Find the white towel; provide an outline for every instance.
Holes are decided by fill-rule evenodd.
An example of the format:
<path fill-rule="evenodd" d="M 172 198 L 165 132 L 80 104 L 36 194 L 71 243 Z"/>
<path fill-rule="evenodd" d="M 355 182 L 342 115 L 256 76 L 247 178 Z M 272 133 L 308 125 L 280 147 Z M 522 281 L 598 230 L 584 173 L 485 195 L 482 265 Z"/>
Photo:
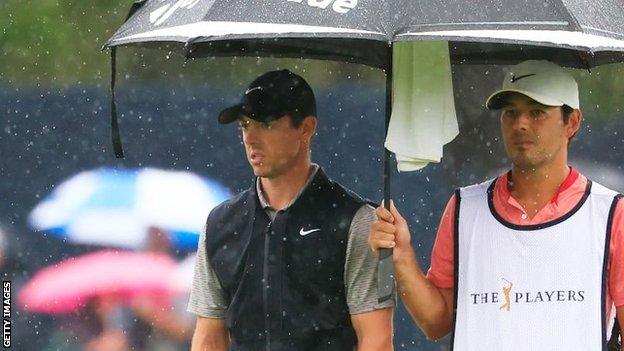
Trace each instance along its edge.
<path fill-rule="evenodd" d="M 414 171 L 422 168 L 431 162 L 440 162 L 443 154 L 443 146 L 454 139 L 459 133 L 454 102 L 449 52 L 447 41 L 411 41 L 395 43 L 393 53 L 393 108 L 385 145 L 387 149 L 395 153 L 399 171 Z"/>

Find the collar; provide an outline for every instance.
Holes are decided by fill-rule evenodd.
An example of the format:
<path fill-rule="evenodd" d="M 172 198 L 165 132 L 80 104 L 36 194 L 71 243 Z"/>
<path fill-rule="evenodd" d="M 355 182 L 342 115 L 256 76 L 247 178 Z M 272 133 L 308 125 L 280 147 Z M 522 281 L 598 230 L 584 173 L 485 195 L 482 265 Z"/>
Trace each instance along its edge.
<path fill-rule="evenodd" d="M 284 209 L 287 209 L 297 200 L 312 181 L 320 168 L 319 164 L 311 163 L 312 171 L 308 178 L 306 182 L 301 188 L 295 197 L 291 201 Z M 256 191 L 260 205 L 264 209 L 268 209 L 266 208 L 272 209 L 270 205 L 266 199 L 263 194 L 262 188 L 260 180 L 260 177 L 256 177 L 255 186 L 256 184 Z"/>
<path fill-rule="evenodd" d="M 560 194 L 567 190 L 576 182 L 580 175 L 578 171 L 573 167 L 569 166 L 570 171 L 567 177 L 564 181 L 560 186 L 557 192 L 551 201 L 557 205 Z M 502 191 L 502 195 L 509 201 L 511 197 L 511 194 L 509 188 L 509 183 L 512 182 L 512 173 L 510 169 L 509 171 L 500 177 Z"/>

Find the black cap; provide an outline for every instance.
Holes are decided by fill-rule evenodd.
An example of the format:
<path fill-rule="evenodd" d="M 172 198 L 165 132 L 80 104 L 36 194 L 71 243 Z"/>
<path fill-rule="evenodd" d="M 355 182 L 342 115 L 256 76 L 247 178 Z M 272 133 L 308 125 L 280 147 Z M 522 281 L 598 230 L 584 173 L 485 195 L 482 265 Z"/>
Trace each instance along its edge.
<path fill-rule="evenodd" d="M 270 71 L 256 78 L 249 86 L 243 95 L 241 102 L 220 112 L 218 119 L 220 123 L 225 124 L 233 122 L 243 115 L 260 122 L 267 122 L 278 119 L 286 115 L 297 117 L 316 116 L 316 104 L 313 92 L 308 83 L 300 76 L 286 69 L 277 71 Z"/>

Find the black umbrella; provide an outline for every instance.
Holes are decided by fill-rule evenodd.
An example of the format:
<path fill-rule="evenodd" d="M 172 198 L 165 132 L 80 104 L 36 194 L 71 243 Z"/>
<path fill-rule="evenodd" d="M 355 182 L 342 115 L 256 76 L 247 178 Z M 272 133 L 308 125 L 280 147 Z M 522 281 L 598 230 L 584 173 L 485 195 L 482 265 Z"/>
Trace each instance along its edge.
<path fill-rule="evenodd" d="M 180 43 L 189 57 L 207 53 L 223 55 L 242 54 L 250 55 L 265 54 L 298 57 L 302 56 L 362 63 L 384 69 L 389 62 L 385 48 L 392 41 L 441 39 L 459 42 L 504 43 L 517 45 L 486 51 L 499 59 L 519 61 L 531 57 L 543 58 L 545 51 L 554 55 L 554 59 L 567 65 L 578 65 L 578 52 L 585 53 L 583 59 L 592 66 L 621 60 L 624 47 L 624 7 L 619 0 L 549 0 L 541 1 L 490 0 L 452 1 L 446 0 L 424 1 L 402 0 L 270 0 L 258 1 L 236 0 L 142 0 L 135 2 L 126 21 L 105 45 L 111 47 L 128 44 L 159 45 L 165 42 Z M 482 53 L 483 45 L 459 45 L 454 48 L 454 57 L 475 59 L 475 53 Z M 539 45 L 536 53 L 516 44 Z"/>
<path fill-rule="evenodd" d="M 452 60 L 456 62 L 479 63 L 513 63 L 528 59 L 548 59 L 567 66 L 587 67 L 624 60 L 624 8 L 619 0 L 542 0 L 528 1 L 506 0 L 435 1 L 389 0 L 141 0 L 135 2 L 125 22 L 104 46 L 111 49 L 113 70 L 111 86 L 113 90 L 112 112 L 113 142 L 117 157 L 123 157 L 116 117 L 116 107 L 114 102 L 115 48 L 122 45 L 165 46 L 169 49 L 173 46 L 187 57 L 243 55 L 326 59 L 364 64 L 385 70 L 386 75 L 386 127 L 391 114 L 392 64 L 392 42 L 408 40 L 448 40 Z M 391 251 L 385 250 L 380 253 L 379 278 L 379 298 L 383 300 L 391 298 L 393 289 Z M 384 197 L 387 206 L 390 198 L 390 152 L 385 150 Z"/>

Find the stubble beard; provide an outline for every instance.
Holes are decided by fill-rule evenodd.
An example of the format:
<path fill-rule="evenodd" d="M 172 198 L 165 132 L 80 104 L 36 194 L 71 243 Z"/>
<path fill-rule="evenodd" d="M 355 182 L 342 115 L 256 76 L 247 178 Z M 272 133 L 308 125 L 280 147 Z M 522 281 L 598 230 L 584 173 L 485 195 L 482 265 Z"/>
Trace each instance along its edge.
<path fill-rule="evenodd" d="M 542 148 L 534 150 L 514 151 L 514 154 L 510 153 L 510 157 L 515 168 L 520 171 L 525 172 L 534 172 L 539 169 L 553 162 L 555 156 L 559 150 L 554 150 L 553 152 L 549 152 Z"/>

